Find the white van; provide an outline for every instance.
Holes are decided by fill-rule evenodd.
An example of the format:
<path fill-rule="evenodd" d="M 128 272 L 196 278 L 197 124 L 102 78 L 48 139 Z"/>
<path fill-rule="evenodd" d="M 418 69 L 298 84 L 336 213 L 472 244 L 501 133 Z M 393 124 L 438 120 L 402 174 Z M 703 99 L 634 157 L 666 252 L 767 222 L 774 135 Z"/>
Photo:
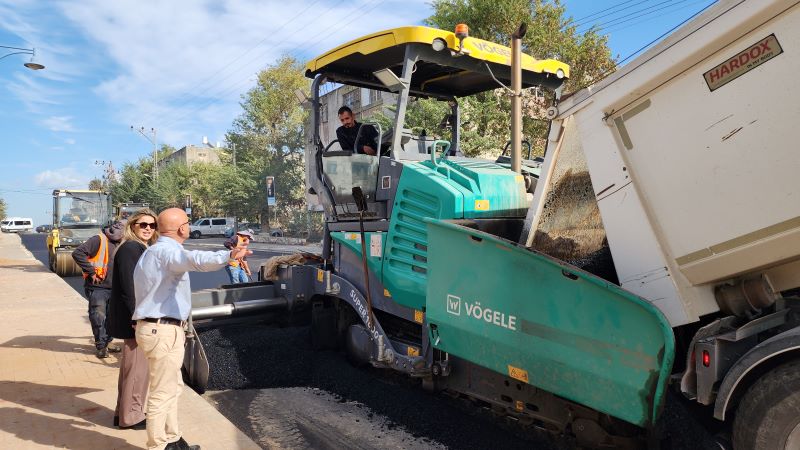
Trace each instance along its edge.
<path fill-rule="evenodd" d="M 31 218 L 11 217 L 0 221 L 0 230 L 3 232 L 28 232 L 33 230 L 32 220 Z"/>
<path fill-rule="evenodd" d="M 234 225 L 234 217 L 216 217 L 214 218 L 201 218 L 195 221 L 190 227 L 190 237 L 197 239 L 204 235 L 224 235 L 226 229 Z"/>

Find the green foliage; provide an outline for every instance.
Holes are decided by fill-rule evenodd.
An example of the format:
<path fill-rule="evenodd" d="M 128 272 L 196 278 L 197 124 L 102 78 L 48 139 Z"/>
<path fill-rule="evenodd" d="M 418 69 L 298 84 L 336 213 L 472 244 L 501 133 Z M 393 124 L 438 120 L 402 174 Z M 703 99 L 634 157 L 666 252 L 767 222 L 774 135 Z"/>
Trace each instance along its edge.
<path fill-rule="evenodd" d="M 6 218 L 7 216 L 7 205 L 4 199 L 0 198 L 0 218 Z"/>
<path fill-rule="evenodd" d="M 153 163 L 151 157 L 144 157 L 135 163 L 125 164 L 112 188 L 115 202 L 147 202 L 156 210 L 172 207 L 184 207 L 187 195 L 191 195 L 193 217 L 224 215 L 252 221 L 260 220 L 265 229 L 269 229 L 269 218 L 274 217 L 277 209 L 278 223 L 288 224 L 296 222 L 299 211 L 305 210 L 303 154 L 305 111 L 297 102 L 293 93 L 297 89 L 308 90 L 309 81 L 303 77 L 301 64 L 289 57 L 285 57 L 258 74 L 258 84 L 243 96 L 242 113 L 234 122 L 226 137 L 227 149 L 219 149 L 222 164 L 194 163 L 190 167 L 174 163 L 159 167 L 157 180 L 153 180 Z M 276 176 L 276 194 L 278 205 L 267 213 L 265 179 L 269 175 Z M 159 161 L 173 152 L 174 148 L 164 145 L 159 151 Z M 236 147 L 236 167 L 233 166 L 232 147 Z M 306 229 L 306 220 L 302 219 L 302 229 Z"/>
<path fill-rule="evenodd" d="M 303 150 L 307 112 L 297 101 L 294 92 L 298 89 L 308 92 L 310 81 L 304 77 L 302 65 L 292 57 L 285 56 L 259 74 L 257 85 L 243 96 L 242 106 L 243 112 L 234 122 L 226 137 L 229 144 L 235 144 L 237 153 L 237 172 L 241 178 L 249 180 L 236 203 L 246 210 L 246 217 L 259 220 L 264 229 L 289 223 L 296 212 L 305 208 L 305 180 L 303 158 Z M 267 210 L 265 176 L 275 176 L 277 206 Z M 277 210 L 277 224 L 273 221 Z"/>
<path fill-rule="evenodd" d="M 89 181 L 88 188 L 90 190 L 104 190 L 105 188 L 105 184 L 102 179 L 95 178 Z"/>
<path fill-rule="evenodd" d="M 458 23 L 467 23 L 470 29 L 470 36 L 510 46 L 510 35 L 524 20 L 528 25 L 528 31 L 523 40 L 523 51 L 539 59 L 557 59 L 570 65 L 570 79 L 565 83 L 564 92 L 573 92 L 598 81 L 616 67 L 607 44 L 607 37 L 599 34 L 594 28 L 579 34 L 572 18 L 565 15 L 566 9 L 559 0 L 433 0 L 434 14 L 426 20 L 427 24 L 444 30 L 453 30 Z M 497 156 L 505 146 L 510 136 L 510 99 L 504 91 L 498 89 L 491 93 L 483 93 L 467 98 L 459 99 L 462 125 L 461 149 L 468 156 Z M 542 98 L 536 88 L 523 91 L 523 133 L 534 146 L 534 155 L 542 155 L 548 124 L 543 115 L 544 110 L 551 104 L 551 100 Z M 409 117 L 419 114 L 409 110 Z M 408 120 L 428 120 L 415 117 Z"/>

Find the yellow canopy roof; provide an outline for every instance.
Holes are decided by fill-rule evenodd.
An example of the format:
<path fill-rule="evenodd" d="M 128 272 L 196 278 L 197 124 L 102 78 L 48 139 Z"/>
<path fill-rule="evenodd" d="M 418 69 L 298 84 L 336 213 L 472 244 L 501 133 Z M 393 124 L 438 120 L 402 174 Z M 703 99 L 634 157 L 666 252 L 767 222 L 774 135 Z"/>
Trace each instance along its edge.
<path fill-rule="evenodd" d="M 313 78 L 322 72 L 335 81 L 381 88 L 372 73 L 381 69 L 390 68 L 400 77 L 407 46 L 417 46 L 420 50 L 436 57 L 436 61 L 427 61 L 423 55 L 412 77 L 412 92 L 418 95 L 449 96 L 464 96 L 498 87 L 490 74 L 507 83 L 510 77 L 511 49 L 505 46 L 476 38 L 469 37 L 464 40 L 462 51 L 458 52 L 458 40 L 452 32 L 421 26 L 413 26 L 392 29 L 367 35 L 339 46 L 309 61 L 306 66 L 306 76 Z M 557 87 L 569 76 L 569 65 L 556 60 L 538 60 L 528 55 L 522 54 L 523 87 L 538 85 Z M 448 49 L 438 52 L 432 52 L 431 45 L 436 38 L 443 39 Z M 491 74 L 485 68 L 487 64 L 491 69 Z"/>

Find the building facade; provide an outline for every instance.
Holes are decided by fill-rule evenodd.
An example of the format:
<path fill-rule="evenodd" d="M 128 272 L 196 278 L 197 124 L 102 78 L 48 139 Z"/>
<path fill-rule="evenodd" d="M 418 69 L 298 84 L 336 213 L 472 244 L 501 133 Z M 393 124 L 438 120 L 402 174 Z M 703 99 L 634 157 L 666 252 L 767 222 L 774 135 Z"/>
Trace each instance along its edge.
<path fill-rule="evenodd" d="M 160 160 L 158 164 L 160 168 L 169 164 L 176 163 L 190 166 L 195 163 L 201 162 L 215 164 L 220 164 L 219 151 L 220 149 L 203 146 L 186 145 Z"/>
<path fill-rule="evenodd" d="M 368 121 L 370 117 L 377 113 L 382 112 L 391 118 L 395 115 L 388 107 L 396 105 L 397 95 L 392 93 L 350 86 L 340 86 L 320 96 L 320 137 L 325 146 L 336 139 L 336 129 L 341 125 L 338 118 L 338 109 L 342 106 L 349 106 L 354 114 L 355 119 L 360 122 Z"/>

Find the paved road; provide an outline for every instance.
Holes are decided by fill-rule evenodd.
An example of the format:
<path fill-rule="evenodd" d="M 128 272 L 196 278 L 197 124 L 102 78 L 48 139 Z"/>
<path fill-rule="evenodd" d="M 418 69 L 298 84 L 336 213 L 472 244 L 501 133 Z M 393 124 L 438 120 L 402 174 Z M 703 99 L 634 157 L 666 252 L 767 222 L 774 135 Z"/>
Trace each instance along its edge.
<path fill-rule="evenodd" d="M 191 284 L 193 291 L 217 287 L 228 282 L 228 277 L 224 270 L 200 273 L 196 272 L 190 273 Z M 34 257 L 47 266 L 48 262 L 48 255 L 45 234 L 29 234 L 21 234 L 22 241 L 26 248 L 33 253 Z M 270 257 L 288 252 L 289 246 L 279 246 L 275 249 L 269 249 L 268 244 L 253 244 L 252 248 L 255 253 L 248 258 L 251 268 L 254 272 L 260 265 Z M 219 250 L 223 249 L 224 238 L 204 238 L 200 239 L 191 239 L 185 242 L 185 248 L 192 250 Z M 83 277 L 65 277 L 64 280 L 77 291 L 83 294 Z"/>
<path fill-rule="evenodd" d="M 265 448 L 304 449 L 377 449 L 381 448 L 416 449 L 481 449 L 485 448 L 558 450 L 574 448 L 572 441 L 551 437 L 498 420 L 485 410 L 442 395 L 431 395 L 424 392 L 416 381 L 392 372 L 350 366 L 341 354 L 331 351 L 316 351 L 311 348 L 308 326 L 279 326 L 252 322 L 199 331 L 211 365 L 210 391 L 204 396 L 220 411 L 255 441 Z M 690 416 L 692 407 L 670 393 L 662 420 L 671 442 L 664 448 L 680 450 L 715 448 L 709 432 Z M 211 288 L 227 282 L 225 271 L 191 274 L 192 290 Z M 271 255 L 290 252 L 291 247 L 255 244 L 251 264 L 254 269 Z M 22 236 L 23 243 L 41 262 L 48 263 L 44 235 L 27 234 Z M 187 249 L 222 249 L 221 237 L 186 241 Z M 82 278 L 72 277 L 64 280 L 82 294 Z"/>

